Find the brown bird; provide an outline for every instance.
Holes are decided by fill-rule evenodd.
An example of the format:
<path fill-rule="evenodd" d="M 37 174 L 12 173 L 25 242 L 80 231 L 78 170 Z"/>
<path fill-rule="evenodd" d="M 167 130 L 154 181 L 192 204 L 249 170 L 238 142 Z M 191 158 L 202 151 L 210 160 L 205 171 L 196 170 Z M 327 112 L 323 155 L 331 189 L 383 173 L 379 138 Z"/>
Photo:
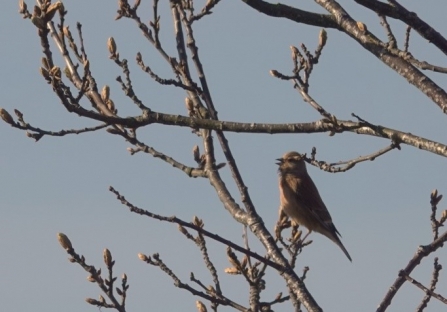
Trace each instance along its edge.
<path fill-rule="evenodd" d="M 318 191 L 307 171 L 305 162 L 302 155 L 296 152 L 288 152 L 281 158 L 277 159 L 279 178 L 280 202 L 282 211 L 292 220 L 299 225 L 306 227 L 308 231 L 303 240 L 313 231 L 320 233 L 327 237 L 340 247 L 351 262 L 353 262 L 348 252 L 337 235 L 340 235 L 333 223 L 327 208 L 322 200 Z"/>

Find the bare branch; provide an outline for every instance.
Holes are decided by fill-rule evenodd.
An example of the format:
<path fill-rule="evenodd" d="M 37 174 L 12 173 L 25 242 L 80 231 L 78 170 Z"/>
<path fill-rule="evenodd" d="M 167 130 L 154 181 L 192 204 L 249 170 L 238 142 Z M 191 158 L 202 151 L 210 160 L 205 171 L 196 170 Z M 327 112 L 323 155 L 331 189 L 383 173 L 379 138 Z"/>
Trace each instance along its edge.
<path fill-rule="evenodd" d="M 410 277 L 409 275 L 405 274 L 405 272 L 401 271 L 400 274 L 402 276 L 408 281 L 422 290 L 427 294 L 439 300 L 445 304 L 447 304 L 447 299 L 431 290 L 427 288 L 419 282 L 416 280 Z"/>
<path fill-rule="evenodd" d="M 221 295 L 217 294 L 212 286 L 208 287 L 205 293 L 196 289 L 192 287 L 188 284 L 181 281 L 165 263 L 163 262 L 158 254 L 154 254 L 150 257 L 140 253 L 138 256 L 143 261 L 154 266 L 158 267 L 169 276 L 171 277 L 174 282 L 174 285 L 179 288 L 184 289 L 188 291 L 193 295 L 198 296 L 207 300 L 213 302 L 226 306 L 230 306 L 241 312 L 249 312 L 249 310 L 241 305 Z"/>
<path fill-rule="evenodd" d="M 408 52 L 409 48 L 410 37 L 411 29 L 412 29 L 411 26 L 407 26 L 405 34 L 404 45 L 404 52 Z"/>
<path fill-rule="evenodd" d="M 64 250 L 72 257 L 68 258 L 70 262 L 79 264 L 85 271 L 89 273 L 87 280 L 98 285 L 98 286 L 109 299 L 112 303 L 107 303 L 105 299 L 101 296 L 99 301 L 91 298 L 86 299 L 87 303 L 100 307 L 111 308 L 115 309 L 120 312 L 125 312 L 125 300 L 128 287 L 126 274 L 123 274 L 122 279 L 122 289 L 117 288 L 113 289 L 113 283 L 117 278 L 113 276 L 113 266 L 115 262 L 112 258 L 110 251 L 107 249 L 104 250 L 104 261 L 107 267 L 109 274 L 108 278 L 104 279 L 101 274 L 101 269 L 97 269 L 92 265 L 86 264 L 85 257 L 76 253 L 70 241 L 66 235 L 62 233 L 58 233 L 58 240 Z M 115 293 L 121 297 L 121 303 L 117 300 Z"/>
<path fill-rule="evenodd" d="M 259 261 L 268 265 L 273 268 L 280 270 L 285 269 L 278 264 L 267 259 L 234 243 L 219 236 L 192 224 L 184 221 L 174 216 L 169 217 L 158 215 L 142 209 L 135 206 L 129 202 L 117 191 L 113 187 L 109 187 L 109 190 L 116 195 L 118 200 L 129 208 L 130 211 L 138 214 L 147 216 L 154 219 L 171 223 L 175 223 L 187 228 L 191 228 L 199 233 L 212 239 L 228 246 L 242 253 L 252 257 Z"/>
<path fill-rule="evenodd" d="M 303 20 L 300 14 L 305 14 L 305 16 L 312 16 L 312 25 L 335 28 L 342 31 L 355 40 L 367 50 L 417 88 L 435 103 L 441 109 L 444 114 L 447 114 L 447 92 L 427 76 L 423 74 L 409 62 L 401 58 L 390 53 L 386 53 L 387 45 L 370 32 L 363 23 L 354 20 L 343 7 L 335 1 L 325 0 L 316 0 L 316 2 L 330 13 L 331 17 L 320 15 L 324 21 L 332 21 L 327 25 L 316 17 L 298 9 L 279 4 L 275 5 L 259 0 L 242 0 L 246 3 L 264 14 L 277 17 L 287 17 L 294 20 L 298 23 L 305 23 L 309 20 Z M 417 30 L 420 29 L 419 25 L 408 24 Z M 373 2 L 375 3 L 380 1 L 361 1 L 357 0 L 357 2 Z M 447 52 L 447 44 L 442 44 L 445 48 L 444 53 Z M 390 15 L 385 12 L 377 12 L 388 16 Z M 293 19 L 293 12 L 298 17 Z M 336 25 L 332 25 L 335 21 Z"/>
<path fill-rule="evenodd" d="M 384 15 L 379 14 L 380 22 L 380 23 L 384 28 L 387 35 L 388 41 L 388 46 L 391 48 L 397 48 L 397 41 L 393 33 L 392 32 L 391 28 Z"/>
<path fill-rule="evenodd" d="M 345 161 L 341 161 L 334 163 L 329 163 L 322 161 L 317 161 L 314 157 L 316 153 L 316 148 L 314 147 L 312 151 L 312 157 L 309 159 L 308 157 L 304 157 L 307 162 L 325 171 L 333 173 L 345 172 L 351 169 L 358 163 L 366 161 L 374 161 L 378 157 L 383 155 L 392 150 L 396 149 L 400 149 L 399 145 L 393 142 L 388 146 L 373 153 L 368 155 L 358 157 L 354 159 Z M 340 166 L 344 164 L 346 166 Z"/>
<path fill-rule="evenodd" d="M 355 2 L 378 13 L 400 20 L 409 26 L 414 29 L 424 38 L 430 43 L 434 44 L 437 47 L 445 54 L 447 54 L 447 39 L 445 38 L 438 32 L 428 24 L 420 18 L 414 12 L 410 12 L 401 5 L 397 6 L 390 5 L 376 0 L 355 0 Z"/>
<path fill-rule="evenodd" d="M 246 3 L 246 4 L 260 12 L 269 16 L 286 18 L 296 22 L 314 26 L 339 29 L 339 27 L 332 16 L 324 14 L 319 14 L 302 10 L 289 6 L 280 3 L 274 4 L 269 3 L 261 0 L 241 0 Z"/>
<path fill-rule="evenodd" d="M 407 279 L 406 280 L 407 275 L 409 277 L 411 273 L 421 262 L 425 258 L 438 249 L 442 247 L 447 240 L 447 231 L 440 236 L 428 245 L 423 245 L 419 246 L 417 251 L 404 269 L 400 271 L 398 276 L 393 284 L 389 289 L 385 296 L 377 308 L 376 312 L 381 312 L 385 311 L 400 288 L 404 283 Z M 438 203 L 441 197 L 442 199 L 442 195 L 438 196 L 436 189 L 432 194 L 432 199 L 437 198 Z"/>
<path fill-rule="evenodd" d="M 434 260 L 434 266 L 432 275 L 432 279 L 430 283 L 430 287 L 428 291 L 430 292 L 428 292 L 421 288 L 426 294 L 422 300 L 421 303 L 416 310 L 418 312 L 422 312 L 426 307 L 431 298 L 432 297 L 437 284 L 438 283 L 439 273 L 442 268 L 442 266 L 438 263 L 438 259 L 437 256 Z M 443 300 L 441 300 L 442 302 L 447 303 L 447 301 Z M 407 280 L 408 280 L 409 276 L 408 279 L 406 276 Z"/>

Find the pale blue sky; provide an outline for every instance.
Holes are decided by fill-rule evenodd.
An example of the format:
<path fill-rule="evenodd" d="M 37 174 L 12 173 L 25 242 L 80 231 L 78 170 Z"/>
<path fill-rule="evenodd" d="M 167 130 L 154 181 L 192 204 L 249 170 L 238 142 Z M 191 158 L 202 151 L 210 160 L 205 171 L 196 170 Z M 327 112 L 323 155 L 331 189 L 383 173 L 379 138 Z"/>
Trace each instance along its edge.
<path fill-rule="evenodd" d="M 126 142 L 103 131 L 61 138 L 45 137 L 36 144 L 23 133 L 0 122 L 0 188 L 2 192 L 0 199 L 0 300 L 5 311 L 98 311 L 84 302 L 85 297 L 97 298 L 99 289 L 85 279 L 88 275 L 82 268 L 67 261 L 67 256 L 57 242 L 55 233 L 64 232 L 69 236 L 76 250 L 85 256 L 88 263 L 103 267 L 102 250 L 109 247 L 116 261 L 115 274 L 127 273 L 130 286 L 127 303 L 128 311 L 195 311 L 195 297 L 173 286 L 169 277 L 138 259 L 137 252 L 156 253 L 187 283 L 191 271 L 207 285 L 212 281 L 202 262 L 199 250 L 178 232 L 175 225 L 165 224 L 129 213 L 107 189 L 112 185 L 136 205 L 154 212 L 190 220 L 196 215 L 203 219 L 207 229 L 241 244 L 242 229 L 223 208 L 209 182 L 203 179 L 192 179 L 163 162 L 146 155 L 129 156 Z M 308 167 L 353 259 L 351 264 L 336 245 L 318 234 L 310 235 L 314 242 L 298 259 L 297 272 L 310 265 L 306 283 L 319 304 L 327 311 L 373 311 L 393 281 L 420 245 L 431 242 L 429 193 L 435 188 L 447 195 L 446 159 L 402 144 L 402 151 L 394 151 L 374 161 L 360 164 L 346 173 L 332 174 Z M 315 121 L 321 117 L 292 88 L 291 84 L 269 76 L 271 68 L 289 74 L 292 65 L 289 46 L 305 43 L 312 52 L 316 47 L 319 29 L 261 15 L 240 1 L 222 1 L 209 16 L 195 25 L 195 35 L 215 105 L 222 120 L 277 123 Z M 328 43 L 311 78 L 310 95 L 339 119 L 351 119 L 352 112 L 371 122 L 446 143 L 446 118 L 436 105 L 347 36 L 335 30 L 328 30 Z M 184 93 L 178 89 L 160 86 L 139 70 L 134 61 L 137 51 L 159 76 L 171 79 L 171 70 L 130 20 L 114 21 L 117 7 L 116 1 L 69 0 L 64 2 L 68 11 L 67 22 L 74 34 L 77 21 L 81 22 L 92 71 L 99 86 L 110 85 L 112 97 L 122 115 L 137 115 L 139 110 L 123 95 L 114 78 L 122 72 L 108 57 L 106 42 L 111 35 L 115 38 L 121 56 L 129 60 L 135 90 L 147 106 L 156 111 L 186 115 Z M 1 106 L 11 112 L 17 107 L 31 125 L 50 130 L 81 128 L 95 123 L 67 113 L 39 73 L 41 50 L 35 27 L 18 14 L 18 1 L 6 1 L 0 11 L 1 69 Z M 333 162 L 371 153 L 389 144 L 386 140 L 348 133 L 331 137 L 326 134 L 276 135 L 227 133 L 227 137 L 256 208 L 270 230 L 277 220 L 278 197 L 275 159 L 291 149 L 309 153 L 314 145 L 317 149 L 317 159 Z M 190 149 L 201 141 L 186 128 L 153 125 L 139 132 L 146 143 L 186 164 L 194 165 Z M 211 255 L 221 275 L 223 290 L 233 300 L 247 306 L 248 289 L 242 277 L 226 276 L 222 271 L 228 266 L 223 245 L 209 241 Z M 407 4 L 440 32 L 446 34 L 445 3 L 440 0 Z M 413 311 L 423 296 L 422 291 L 405 284 L 388 311 Z M 444 67 L 446 57 L 412 32 L 411 52 L 417 57 Z M 346 7 L 349 13 L 382 39 L 386 37 L 375 15 L 352 3 Z M 160 1 L 162 43 L 170 53 L 175 51 L 171 20 L 167 3 Z M 278 292 L 286 292 L 283 281 L 271 270 L 263 300 L 272 300 Z M 429 257 L 412 275 L 427 285 L 430 280 L 433 257 Z M 146 22 L 152 17 L 151 2 L 143 1 L 140 14 Z M 437 292 L 447 294 L 446 276 L 442 270 Z M 289 5 L 302 5 L 317 12 L 323 12 L 316 4 L 288 1 Z M 404 25 L 393 22 L 400 45 L 404 36 Z M 447 85 L 447 78 L 440 74 L 428 74 L 441 86 Z M 222 172 L 228 187 L 236 191 L 226 167 Z M 433 299 L 426 311 L 439 311 L 442 305 Z M 447 264 L 447 250 L 438 252 L 441 264 Z M 290 305 L 286 303 L 276 307 L 275 311 L 291 311 Z M 264 251 L 252 237 L 251 244 L 260 254 Z M 225 159 L 217 147 L 220 162 Z M 441 201 L 439 209 L 445 209 L 446 203 Z"/>

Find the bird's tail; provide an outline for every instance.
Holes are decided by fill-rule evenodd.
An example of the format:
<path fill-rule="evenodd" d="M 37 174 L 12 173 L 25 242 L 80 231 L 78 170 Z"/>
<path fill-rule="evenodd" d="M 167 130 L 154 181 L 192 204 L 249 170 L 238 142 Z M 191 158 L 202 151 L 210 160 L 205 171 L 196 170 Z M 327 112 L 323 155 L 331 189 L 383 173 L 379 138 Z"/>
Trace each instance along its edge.
<path fill-rule="evenodd" d="M 335 235 L 332 237 L 331 237 L 334 242 L 340 247 L 350 261 L 352 262 L 352 259 L 347 250 L 342 243 L 338 236 L 334 233 Z"/>
<path fill-rule="evenodd" d="M 325 223 L 325 228 L 320 233 L 324 235 L 331 240 L 340 247 L 350 261 L 352 262 L 352 259 L 347 250 L 342 243 L 339 236 L 341 236 L 340 234 L 335 227 L 332 222 L 328 223 Z"/>

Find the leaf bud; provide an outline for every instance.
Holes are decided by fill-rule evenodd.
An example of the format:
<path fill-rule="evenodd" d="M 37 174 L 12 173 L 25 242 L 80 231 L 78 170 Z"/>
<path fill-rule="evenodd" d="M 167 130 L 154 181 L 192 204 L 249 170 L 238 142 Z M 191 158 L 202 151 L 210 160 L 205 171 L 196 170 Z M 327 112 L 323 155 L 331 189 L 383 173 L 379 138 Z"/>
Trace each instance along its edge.
<path fill-rule="evenodd" d="M 325 29 L 321 29 L 319 35 L 319 44 L 320 46 L 324 46 L 326 44 L 327 40 L 327 31 L 326 33 Z"/>
<path fill-rule="evenodd" d="M 113 37 L 109 37 L 109 38 L 107 43 L 108 49 L 111 55 L 115 55 L 116 53 L 116 49 L 117 49 L 115 41 Z"/>
<path fill-rule="evenodd" d="M 112 256 L 110 251 L 106 248 L 105 248 L 103 252 L 104 263 L 105 263 L 107 267 L 110 267 L 112 264 Z"/>
<path fill-rule="evenodd" d="M 72 245 L 70 240 L 69 239 L 65 234 L 61 233 L 57 233 L 57 238 L 61 246 L 66 250 L 70 250 L 72 249 Z"/>
<path fill-rule="evenodd" d="M 12 117 L 5 109 L 1 108 L 0 109 L 0 117 L 7 123 L 11 125 L 14 125 L 15 123 Z"/>

